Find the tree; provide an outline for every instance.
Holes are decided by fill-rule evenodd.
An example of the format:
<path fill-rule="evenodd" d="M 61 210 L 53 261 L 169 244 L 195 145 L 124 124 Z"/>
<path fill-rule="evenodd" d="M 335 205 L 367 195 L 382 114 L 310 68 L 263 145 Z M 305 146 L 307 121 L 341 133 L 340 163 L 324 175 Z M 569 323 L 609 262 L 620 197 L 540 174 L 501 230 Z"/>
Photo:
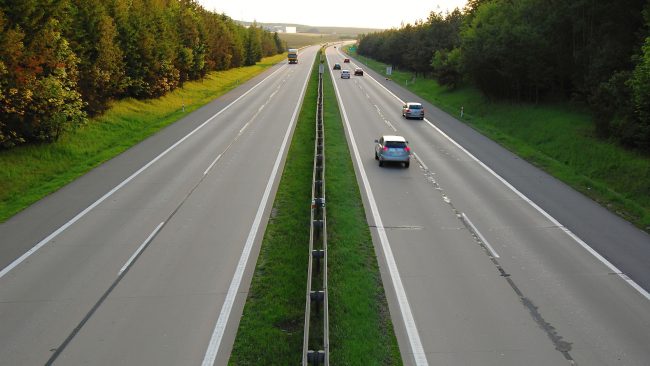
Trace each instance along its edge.
<path fill-rule="evenodd" d="M 5 147 L 28 141 L 44 142 L 57 140 L 65 130 L 85 122 L 86 115 L 83 109 L 83 101 L 77 90 L 77 65 L 79 61 L 70 48 L 68 42 L 62 37 L 59 22 L 51 18 L 33 37 L 27 49 L 23 43 L 25 36 L 18 28 L 3 31 L 7 36 L 4 40 L 2 59 L 8 61 L 10 70 L 17 70 L 12 76 L 3 71 L 2 84 L 8 89 L 8 93 L 3 92 L 2 114 L 6 118 L 3 124 L 2 143 Z M 8 69 L 3 62 L 3 68 Z"/>
<path fill-rule="evenodd" d="M 72 26 L 68 28 L 66 37 L 70 42 L 72 48 L 80 60 L 79 67 L 79 89 L 86 104 L 86 111 L 91 115 L 99 114 L 106 109 L 110 100 L 119 96 L 124 90 L 126 86 L 125 73 L 125 66 L 123 60 L 123 54 L 118 43 L 118 33 L 113 18 L 109 16 L 101 0 L 74 0 L 74 13 L 72 21 Z"/>
<path fill-rule="evenodd" d="M 254 65 L 261 60 L 262 56 L 262 48 L 259 30 L 254 22 L 248 29 L 245 42 L 245 56 L 244 65 L 247 66 Z"/>
<path fill-rule="evenodd" d="M 148 98 L 161 96 L 177 87 L 184 81 L 200 79 L 210 70 L 221 70 L 256 63 L 263 56 L 283 52 L 283 45 L 278 36 L 254 25 L 247 29 L 223 14 L 212 13 L 201 7 L 196 0 L 0 0 L 0 146 L 7 147 L 26 142 L 54 141 L 67 129 L 84 122 L 86 114 L 95 115 L 104 111 L 111 100 L 124 97 Z"/>
<path fill-rule="evenodd" d="M 275 54 L 283 53 L 285 50 L 286 49 L 285 44 L 280 38 L 277 32 L 274 32 L 273 37 L 276 51 Z"/>
<path fill-rule="evenodd" d="M 461 62 L 460 49 L 455 47 L 452 51 L 440 50 L 436 51 L 432 60 L 431 65 L 433 69 L 433 75 L 440 84 L 451 88 L 455 88 L 459 86 L 462 81 L 463 77 L 461 70 Z"/>

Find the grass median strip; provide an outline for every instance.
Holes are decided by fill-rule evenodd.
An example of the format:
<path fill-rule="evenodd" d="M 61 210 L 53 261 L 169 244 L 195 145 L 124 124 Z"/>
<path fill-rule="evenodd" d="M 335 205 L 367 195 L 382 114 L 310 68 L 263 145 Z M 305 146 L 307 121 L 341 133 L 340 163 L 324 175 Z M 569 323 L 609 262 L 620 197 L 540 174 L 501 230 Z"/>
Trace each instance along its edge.
<path fill-rule="evenodd" d="M 230 365 L 297 365 L 301 360 L 308 254 L 310 205 L 315 131 L 315 110 L 317 94 L 317 69 L 314 69 L 305 97 L 274 204 L 273 214 L 268 224 L 230 360 Z M 328 237 L 329 259 L 330 359 L 332 365 L 401 365 L 401 360 L 388 309 L 375 254 L 344 132 L 338 107 L 329 76 L 325 75 L 324 115 Z"/>
<path fill-rule="evenodd" d="M 296 365 L 300 363 L 302 349 L 310 223 L 311 183 L 313 164 L 313 157 L 317 92 L 317 73 L 312 73 L 287 156 L 281 180 L 274 201 L 271 217 L 267 225 L 248 295 L 229 363 L 233 365 Z"/>
<path fill-rule="evenodd" d="M 104 162 L 118 155 L 127 149 L 188 114 L 238 86 L 286 58 L 286 54 L 266 58 L 256 65 L 211 73 L 202 81 L 188 82 L 182 87 L 158 99 L 144 100 L 128 99 L 114 102 L 109 110 L 102 115 L 91 120 L 85 125 L 64 135 L 59 141 L 49 144 L 20 146 L 13 149 L 0 151 L 0 222 L 3 222 L 26 207 L 60 188 Z"/>
<path fill-rule="evenodd" d="M 437 84 L 435 80 L 423 78 L 414 78 L 412 72 L 392 70 L 391 79 L 458 119 L 463 121 L 490 138 L 626 219 L 650 233 L 650 156 L 625 149 L 618 145 L 595 137 L 591 115 L 567 104 L 534 104 L 503 102 L 491 102 L 485 99 L 477 89 L 465 86 L 456 90 L 449 90 Z M 386 64 L 352 53 L 367 66 L 384 75 Z M 463 118 L 459 116 L 463 106 Z"/>
<path fill-rule="evenodd" d="M 328 74 L 329 70 L 325 67 L 324 84 L 324 115 L 326 170 L 329 271 L 330 347 L 330 359 L 332 365 L 402 365 L 402 360 L 396 340 L 374 248 L 345 135 L 345 131 L 331 79 Z"/>

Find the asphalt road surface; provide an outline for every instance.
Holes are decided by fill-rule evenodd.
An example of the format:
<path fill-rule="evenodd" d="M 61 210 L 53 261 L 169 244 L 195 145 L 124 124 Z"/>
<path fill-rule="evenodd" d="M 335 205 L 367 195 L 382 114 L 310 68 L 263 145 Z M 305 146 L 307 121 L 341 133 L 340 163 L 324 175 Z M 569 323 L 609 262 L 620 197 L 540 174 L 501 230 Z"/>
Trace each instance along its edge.
<path fill-rule="evenodd" d="M 131 149 L 24 211 L 0 226 L 0 365 L 36 365 L 49 364 L 72 365 L 196 365 L 225 364 L 229 356 L 253 269 L 310 71 L 317 47 L 302 50 L 298 65 L 280 64 Z"/>
<path fill-rule="evenodd" d="M 640 365 L 650 365 L 650 298 L 646 289 L 650 283 L 650 241 L 647 235 L 612 215 L 583 197 L 427 103 L 425 120 L 405 120 L 401 115 L 402 101 L 422 101 L 372 71 L 364 75 L 341 80 L 339 70 L 332 73 L 347 129 L 347 135 L 362 193 L 402 354 L 406 364 L 421 365 Z M 380 167 L 374 157 L 373 142 L 382 135 L 402 135 L 409 141 L 413 152 L 410 168 L 395 165 Z M 331 47 L 326 55 L 330 66 L 336 62 L 352 70 L 361 64 L 343 62 L 343 55 Z"/>

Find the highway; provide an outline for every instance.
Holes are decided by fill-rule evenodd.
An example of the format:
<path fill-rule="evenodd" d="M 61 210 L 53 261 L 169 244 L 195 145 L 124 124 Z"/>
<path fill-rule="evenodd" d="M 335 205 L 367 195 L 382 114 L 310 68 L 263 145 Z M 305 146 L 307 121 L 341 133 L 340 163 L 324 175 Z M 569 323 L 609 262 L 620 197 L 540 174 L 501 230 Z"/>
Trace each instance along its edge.
<path fill-rule="evenodd" d="M 228 359 L 267 221 L 317 47 L 302 50 L 298 65 L 280 64 L 158 133 L 0 225 L 0 365 L 119 365 L 198 365 L 225 364 Z"/>
<path fill-rule="evenodd" d="M 404 120 L 401 115 L 402 102 L 423 102 L 415 96 L 365 68 L 365 75 L 341 80 L 339 71 L 332 71 L 354 164 L 375 246 L 402 356 L 407 365 L 650 365 L 650 297 L 647 292 L 650 243 L 646 234 L 590 203 L 580 194 L 568 188 L 427 103 L 425 120 Z M 379 167 L 373 155 L 373 141 L 383 135 L 402 135 L 408 140 L 413 152 L 410 169 L 398 165 Z M 327 57 L 330 70 L 335 62 L 353 71 L 360 63 L 343 63 L 343 56 L 337 49 L 328 48 Z"/>

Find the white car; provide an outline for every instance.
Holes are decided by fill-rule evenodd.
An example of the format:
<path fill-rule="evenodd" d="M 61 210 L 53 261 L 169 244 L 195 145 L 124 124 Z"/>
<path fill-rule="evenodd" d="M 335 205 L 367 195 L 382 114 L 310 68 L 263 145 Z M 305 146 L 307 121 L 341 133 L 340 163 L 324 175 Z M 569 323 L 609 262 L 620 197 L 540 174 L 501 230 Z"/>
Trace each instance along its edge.
<path fill-rule="evenodd" d="M 409 103 L 404 104 L 402 108 L 402 116 L 407 119 L 410 118 L 415 118 L 424 119 L 424 109 L 421 103 L 407 102 Z"/>
<path fill-rule="evenodd" d="M 341 73 L 341 78 L 344 79 L 350 79 L 350 75 L 351 75 L 349 70 L 342 70 Z"/>

